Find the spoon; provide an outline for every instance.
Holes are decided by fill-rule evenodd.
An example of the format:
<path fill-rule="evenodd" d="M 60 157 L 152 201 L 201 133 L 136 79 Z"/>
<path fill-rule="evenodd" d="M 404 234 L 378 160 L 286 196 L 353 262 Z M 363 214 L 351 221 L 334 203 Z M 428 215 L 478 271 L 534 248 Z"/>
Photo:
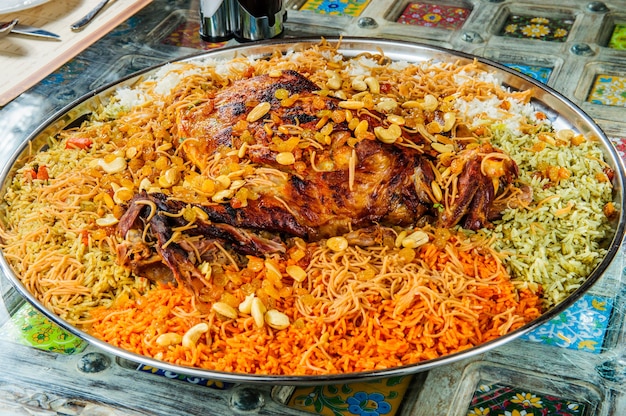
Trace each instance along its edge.
<path fill-rule="evenodd" d="M 1 25 L 0 26 L 0 38 L 7 36 L 18 23 L 18 19 L 15 19 L 10 22 L 7 22 Z"/>

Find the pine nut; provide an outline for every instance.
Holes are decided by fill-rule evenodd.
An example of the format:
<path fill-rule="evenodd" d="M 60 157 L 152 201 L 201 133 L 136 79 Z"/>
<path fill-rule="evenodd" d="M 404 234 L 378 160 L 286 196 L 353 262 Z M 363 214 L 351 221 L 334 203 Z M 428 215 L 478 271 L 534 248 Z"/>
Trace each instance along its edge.
<path fill-rule="evenodd" d="M 247 142 L 244 142 L 240 148 L 239 149 L 237 155 L 240 159 L 244 157 L 249 146 Z"/>
<path fill-rule="evenodd" d="M 224 302 L 217 302 L 212 305 L 212 310 L 221 315 L 227 318 L 232 319 L 236 319 L 238 315 L 237 310 L 228 304 Z"/>
<path fill-rule="evenodd" d="M 158 146 L 156 150 L 159 152 L 165 152 L 173 147 L 172 143 L 168 142 L 166 143 L 164 143 Z"/>
<path fill-rule="evenodd" d="M 402 242 L 406 237 L 408 234 L 409 233 L 405 230 L 404 230 L 400 232 L 396 238 L 395 243 L 395 247 L 399 248 L 402 244 Z"/>
<path fill-rule="evenodd" d="M 257 105 L 257 106 L 253 108 L 247 116 L 246 119 L 249 122 L 254 122 L 260 119 L 266 115 L 269 111 L 271 108 L 271 104 L 268 102 L 262 102 Z"/>
<path fill-rule="evenodd" d="M 442 191 L 439 185 L 436 181 L 432 181 L 434 182 L 431 182 L 431 188 L 433 192 L 433 196 L 434 196 L 436 201 L 439 202 L 443 199 L 443 196 Z"/>
<path fill-rule="evenodd" d="M 252 299 L 251 310 L 251 314 L 254 320 L 257 327 L 262 328 L 265 322 L 264 317 L 266 312 L 266 308 L 262 301 L 256 297 Z"/>
<path fill-rule="evenodd" d="M 419 101 L 411 100 L 410 100 L 403 103 L 402 103 L 401 107 L 405 109 L 420 108 L 422 107 L 422 105 Z"/>
<path fill-rule="evenodd" d="M 361 101 L 351 100 L 345 100 L 347 101 L 342 101 L 338 103 L 338 107 L 345 109 L 356 110 L 364 108 L 365 104 Z"/>

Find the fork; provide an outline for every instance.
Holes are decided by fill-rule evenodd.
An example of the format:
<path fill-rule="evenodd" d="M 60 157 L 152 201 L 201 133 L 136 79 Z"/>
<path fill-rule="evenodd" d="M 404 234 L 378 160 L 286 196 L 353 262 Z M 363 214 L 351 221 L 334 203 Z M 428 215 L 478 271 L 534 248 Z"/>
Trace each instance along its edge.
<path fill-rule="evenodd" d="M 73 31 L 79 31 L 90 22 L 91 22 L 96 15 L 108 4 L 109 0 L 102 0 L 91 10 L 83 17 L 70 26 Z"/>
<path fill-rule="evenodd" d="M 18 23 L 18 19 L 15 19 L 10 22 L 3 23 L 0 27 L 0 38 L 7 36 Z"/>

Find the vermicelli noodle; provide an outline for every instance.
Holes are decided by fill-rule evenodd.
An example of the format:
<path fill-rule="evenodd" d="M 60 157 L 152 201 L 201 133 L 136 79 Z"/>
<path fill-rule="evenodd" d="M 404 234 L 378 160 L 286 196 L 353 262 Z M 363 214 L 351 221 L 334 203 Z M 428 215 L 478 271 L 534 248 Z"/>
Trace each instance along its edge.
<path fill-rule="evenodd" d="M 169 64 L 135 86 L 122 88 L 82 126 L 60 132 L 45 150 L 32 155 L 13 176 L 4 196 L 1 250 L 27 289 L 46 307 L 66 321 L 119 348 L 179 365 L 247 374 L 312 375 L 369 371 L 417 363 L 473 348 L 524 326 L 566 297 L 581 284 L 606 253 L 602 245 L 611 232 L 610 217 L 615 216 L 610 173 L 596 142 L 572 131 L 555 131 L 544 114 L 529 105 L 533 91 L 510 91 L 478 63 L 417 62 L 393 62 L 379 52 L 347 58 L 325 40 L 318 45 L 261 58 L 240 57 L 230 61 L 205 60 Z M 490 225 L 472 230 L 460 223 L 444 228 L 427 215 L 410 225 L 378 223 L 329 236 L 310 238 L 222 224 L 221 231 L 234 233 L 244 241 L 280 245 L 281 251 L 250 255 L 224 240 L 195 233 L 202 224 L 217 225 L 205 217 L 212 206 L 240 210 L 268 194 L 282 211 L 297 219 L 299 211 L 281 191 L 291 181 L 343 167 L 349 193 L 363 190 L 357 144 L 370 139 L 426 156 L 434 177 L 419 191 L 441 219 L 453 218 L 457 201 L 465 193 L 463 170 L 477 159 L 482 189 L 492 190 L 500 216 L 483 220 Z M 266 75 L 272 78 L 287 70 L 295 71 L 320 87 L 311 103 L 320 106 L 314 129 L 303 128 L 304 122 L 284 123 L 270 111 L 262 123 L 270 144 L 256 142 L 248 129 L 254 118 L 228 127 L 239 146 L 202 141 L 191 122 L 203 123 L 221 104 L 215 98 L 235 81 Z M 167 250 L 186 249 L 181 274 L 163 273 L 163 264 L 174 265 Z M 279 153 L 291 170 L 255 162 L 250 154 Z M 119 224 L 133 208 L 142 214 L 125 236 L 118 235 Z M 154 220 L 163 217 L 180 221 L 157 241 Z M 361 120 L 398 125 L 402 134 L 358 126 Z M 274 94 L 285 109 L 302 97 L 278 89 Z M 339 101 L 339 110 L 320 109 L 328 96 Z M 520 175 L 500 189 L 515 165 Z M 162 208 L 167 202 L 180 203 L 172 213 Z M 346 132 L 331 130 L 336 125 L 347 125 Z"/>

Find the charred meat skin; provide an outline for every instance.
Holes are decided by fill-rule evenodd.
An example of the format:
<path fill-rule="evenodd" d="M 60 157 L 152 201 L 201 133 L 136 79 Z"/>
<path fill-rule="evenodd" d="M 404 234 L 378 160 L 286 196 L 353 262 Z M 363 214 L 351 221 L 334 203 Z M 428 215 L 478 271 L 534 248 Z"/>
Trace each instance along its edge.
<path fill-rule="evenodd" d="M 305 171 L 296 171 L 293 166 L 284 166 L 276 163 L 276 152 L 270 150 L 272 142 L 263 125 L 270 119 L 279 119 L 281 125 L 296 125 L 305 130 L 314 131 L 321 110 L 337 110 L 339 100 L 314 94 L 319 88 L 295 71 L 284 71 L 281 77 L 260 76 L 240 81 L 217 94 L 212 105 L 216 109 L 208 118 L 201 108 L 181 116 L 178 129 L 180 135 L 201 139 L 183 143 L 182 151 L 202 171 L 219 146 L 238 149 L 242 144 L 241 139 L 232 133 L 232 126 L 246 119 L 247 112 L 240 111 L 248 103 L 269 102 L 272 108 L 266 117 L 248 124 L 256 143 L 248 148 L 247 156 L 253 163 L 281 170 L 290 175 L 288 180 L 241 211 L 230 211 L 228 206 L 215 208 L 217 213 L 231 214 L 232 219 L 223 218 L 213 220 L 237 226 L 276 231 L 309 239 L 316 239 L 339 234 L 379 222 L 388 222 L 395 225 L 408 225 L 427 211 L 429 201 L 420 199 L 413 189 L 412 177 L 415 165 L 424 157 L 418 150 L 396 146 L 388 146 L 376 140 L 362 140 L 354 146 L 354 155 L 357 161 L 352 189 L 349 184 L 349 174 L 345 155 L 352 151 L 345 138 L 350 131 L 346 122 L 338 123 L 333 127 L 333 142 L 323 150 L 317 150 L 314 162 L 304 153 L 299 159 L 308 166 Z M 299 97 L 292 106 L 284 107 L 274 94 L 279 88 Z M 373 117 L 365 113 L 362 117 L 367 119 L 370 131 L 382 124 L 381 117 Z M 323 160 L 335 166 L 321 173 L 310 165 Z M 411 138 L 421 143 L 422 137 L 415 135 Z"/>
<path fill-rule="evenodd" d="M 244 123 L 253 141 L 247 149 L 246 156 L 256 167 L 267 167 L 281 171 L 286 179 L 276 180 L 273 186 L 258 190 L 258 198 L 248 201 L 246 206 L 236 208 L 227 203 L 212 203 L 195 206 L 206 214 L 207 220 L 196 220 L 194 227 L 186 230 L 186 234 L 220 242 L 243 254 L 261 255 L 285 251 L 280 241 L 286 237 L 300 237 L 310 241 L 376 226 L 411 226 L 432 218 L 437 226 L 448 227 L 460 224 L 472 230 L 487 226 L 493 217 L 492 206 L 499 184 L 506 187 L 517 177 L 517 168 L 511 160 L 504 167 L 507 172 L 496 180 L 481 174 L 481 153 L 469 151 L 463 172 L 459 175 L 458 192 L 443 212 L 433 208 L 431 185 L 436 177 L 433 167 L 435 157 L 414 146 L 389 145 L 376 140 L 373 130 L 378 126 L 385 126 L 384 116 L 373 111 L 353 112 L 353 116 L 367 121 L 369 136 L 349 145 L 348 140 L 352 134 L 346 121 L 335 123 L 326 146 L 309 149 L 296 148 L 293 153 L 299 164 L 282 165 L 276 161 L 276 151 L 266 125 L 275 131 L 281 126 L 295 126 L 302 131 L 314 132 L 324 110 L 332 111 L 339 109 L 339 99 L 316 94 L 317 86 L 295 71 L 284 71 L 280 77 L 264 75 L 238 81 L 218 93 L 204 105 L 181 110 L 176 128 L 180 143 L 179 152 L 204 175 L 215 153 L 224 148 L 239 149 L 243 144 L 242 135 L 234 129 Z M 119 223 L 118 232 L 123 239 L 133 229 L 149 226 L 164 266 L 171 270 L 174 277 L 185 284 L 198 278 L 193 250 L 185 250 L 184 244 L 170 241 L 173 228 L 184 226 L 184 221 L 175 215 L 192 204 L 159 194 L 142 193 L 134 198 Z M 261 119 L 245 120 L 252 107 L 261 102 L 270 103 L 270 109 Z M 142 256 L 143 250 L 133 250 L 126 247 L 126 262 L 137 264 L 148 260 Z M 428 143 L 418 134 L 402 130 L 403 139 L 428 147 Z M 276 96 L 277 90 L 285 90 L 297 99 L 287 107 Z M 324 170 L 316 167 L 320 161 L 326 162 Z M 153 206 L 156 212 L 149 215 L 147 205 Z M 367 241 L 361 236 L 354 241 Z"/>
<path fill-rule="evenodd" d="M 233 134 L 233 126 L 245 119 L 253 103 L 268 102 L 272 104 L 271 113 L 279 115 L 283 124 L 298 125 L 310 127 L 319 120 L 315 115 L 320 109 L 311 109 L 312 92 L 319 90 L 317 86 L 294 70 L 283 71 L 280 78 L 263 75 L 238 81 L 217 93 L 213 100 L 180 116 L 178 124 L 178 136 L 198 138 L 200 140 L 183 143 L 182 148 L 188 159 L 201 169 L 206 167 L 207 160 L 211 158 L 217 149 L 222 146 L 238 148 L 242 144 Z M 292 94 L 307 94 L 292 107 L 283 107 L 275 95 L 278 89 L 283 89 Z M 248 156 L 255 162 L 265 164 L 276 164 L 273 157 L 267 152 L 267 148 L 259 148 Z M 259 120 L 251 126 L 254 131 L 254 138 L 259 142 L 268 145 L 271 140 L 262 128 L 265 121 Z M 336 109 L 337 100 L 327 100 L 328 109 Z M 208 113 L 204 107 L 208 107 Z"/>

